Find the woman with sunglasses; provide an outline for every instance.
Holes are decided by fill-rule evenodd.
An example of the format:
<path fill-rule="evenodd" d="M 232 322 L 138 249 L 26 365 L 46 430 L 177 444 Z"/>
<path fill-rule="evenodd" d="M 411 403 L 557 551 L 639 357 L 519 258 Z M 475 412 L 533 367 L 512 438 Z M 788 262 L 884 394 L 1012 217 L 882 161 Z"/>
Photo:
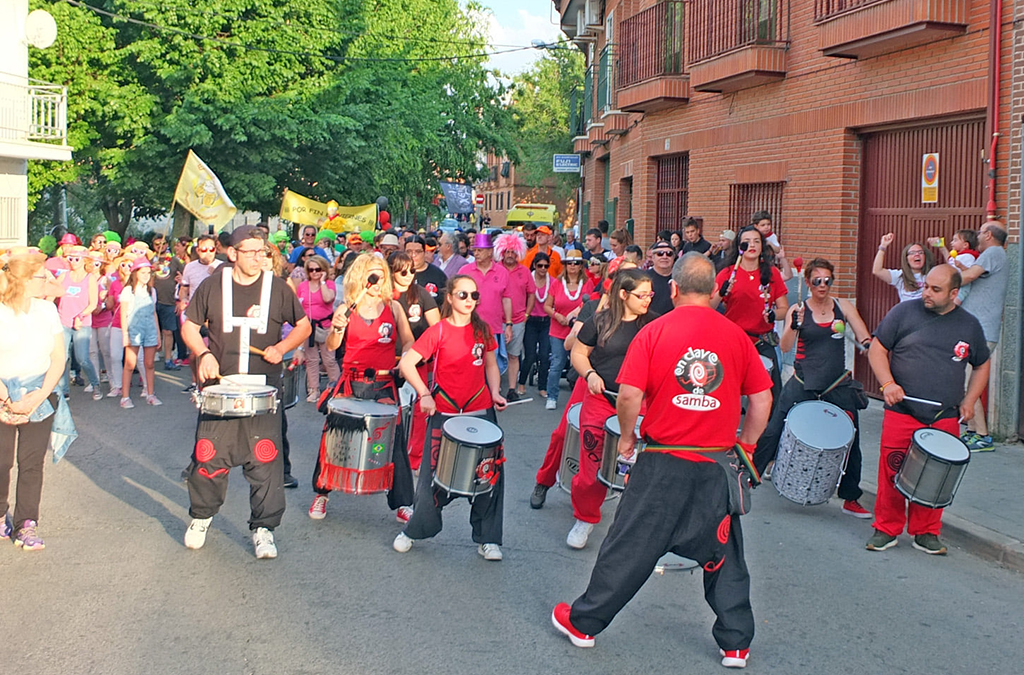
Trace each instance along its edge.
<path fill-rule="evenodd" d="M 296 288 L 302 282 L 308 280 L 306 269 L 306 263 L 318 255 L 316 249 L 312 247 L 299 247 L 297 253 L 293 253 L 291 257 L 296 259 L 297 263 L 294 267 L 289 276 L 290 279 Z"/>
<path fill-rule="evenodd" d="M 132 377 L 141 349 L 145 367 L 143 393 L 149 405 L 158 406 L 163 404 L 154 394 L 154 369 L 155 355 L 160 345 L 160 332 L 156 309 L 156 294 L 153 288 L 152 265 L 144 255 L 134 261 L 126 284 L 119 296 L 119 311 L 122 328 L 122 344 L 124 351 L 124 365 L 122 378 L 120 407 L 126 409 L 135 407 L 129 395 Z"/>
<path fill-rule="evenodd" d="M 440 321 L 440 312 L 432 295 L 425 287 L 416 282 L 415 259 L 406 252 L 398 251 L 388 257 L 393 278 L 395 298 L 401 305 L 407 317 L 414 340 L 418 340 L 429 327 Z M 418 400 L 414 404 L 409 432 L 408 453 L 412 470 L 417 471 L 421 464 L 427 419 Z M 428 383 L 428 387 L 432 385 L 431 371 L 426 363 L 421 363 L 418 369 L 421 379 Z"/>
<path fill-rule="evenodd" d="M 66 356 L 62 323 L 54 304 L 43 299 L 47 278 L 44 268 L 46 256 L 35 249 L 23 249 L 0 259 L 0 335 L 5 336 L 0 342 L 0 507 L 3 519 L 0 523 L 0 540 L 14 539 L 15 545 L 27 551 L 41 550 L 46 546 L 37 533 L 44 461 L 55 422 L 70 420 L 66 402 L 54 389 L 64 372 Z M 17 494 L 13 522 L 9 514 L 10 476 L 16 458 L 18 463 Z M 55 462 L 66 450 L 68 441 L 55 450 Z"/>
<path fill-rule="evenodd" d="M 480 297 L 475 279 L 466 275 L 455 275 L 448 283 L 440 322 L 428 328 L 401 360 L 400 371 L 417 392 L 422 409 L 429 417 L 427 432 L 430 454 L 425 443 L 423 454 L 429 458 L 428 469 L 420 472 L 415 509 L 409 522 L 393 543 L 394 550 L 405 553 L 410 549 L 414 540 L 433 537 L 442 530 L 441 509 L 458 497 L 432 484 L 445 419 L 455 415 L 478 415 L 496 424 L 495 410 L 504 410 L 507 401 L 501 396 L 501 378 L 495 353 L 497 346 L 492 329 L 476 312 Z M 501 561 L 504 471 L 498 462 L 493 490 L 471 500 L 470 520 L 473 540 L 478 544 L 478 553 L 487 560 Z M 434 387 L 429 389 L 418 369 L 419 363 L 433 360 Z"/>
<path fill-rule="evenodd" d="M 563 343 L 571 330 L 572 323 L 586 299 L 593 290 L 593 284 L 586 279 L 583 269 L 584 260 L 580 251 L 568 251 L 563 262 L 563 269 L 559 280 L 553 283 L 544 305 L 544 310 L 551 319 L 549 334 L 551 349 L 551 362 L 548 373 L 546 391 L 547 397 L 545 410 L 556 410 L 561 376 L 569 355 Z"/>
<path fill-rule="evenodd" d="M 348 271 L 343 282 L 344 301 L 333 314 L 332 327 L 325 344 L 328 350 L 336 350 L 344 343 L 344 353 L 339 380 L 326 397 L 344 396 L 396 405 L 400 401 L 395 379 L 396 361 L 396 341 L 400 341 L 403 353 L 413 344 L 412 334 L 402 306 L 393 299 L 393 286 L 391 276 L 383 260 L 373 254 L 360 254 Z M 388 504 L 400 522 L 407 522 L 412 512 L 413 482 L 403 431 L 396 432 L 391 464 L 383 468 L 392 482 L 388 497 Z M 328 426 L 331 422 L 329 417 L 325 424 L 313 476 L 313 487 L 316 495 L 309 509 L 310 518 L 318 520 L 325 518 L 329 492 L 353 483 L 352 469 L 330 464 L 326 445 Z M 326 400 L 321 400 L 321 411 L 326 412 Z"/>
<path fill-rule="evenodd" d="M 537 252 L 530 267 L 535 288 L 533 305 L 526 320 L 524 332 L 524 356 L 519 373 L 517 391 L 517 395 L 525 395 L 525 389 L 531 369 L 536 365 L 537 381 L 540 397 L 547 399 L 546 382 L 550 364 L 550 318 L 546 313 L 544 307 L 552 285 L 552 280 L 548 272 L 551 260 L 547 254 Z"/>
<path fill-rule="evenodd" d="M 870 518 L 871 514 L 858 503 L 863 491 L 859 487 L 862 460 L 859 442 L 859 403 L 861 386 L 846 368 L 845 348 L 846 334 L 851 331 L 857 342 L 865 346 L 871 342 L 871 334 L 853 304 L 847 300 L 834 297 L 831 292 L 835 277 L 833 264 L 824 258 L 815 258 L 805 265 L 804 275 L 809 291 L 808 300 L 789 308 L 780 345 L 784 353 L 797 346 L 793 377 L 788 380 L 766 428 L 757 444 L 753 460 L 759 472 L 764 472 L 775 456 L 789 410 L 796 404 L 810 400 L 821 400 L 834 404 L 846 411 L 857 430 L 838 489 L 838 496 L 845 501 L 841 511 L 857 518 Z"/>
<path fill-rule="evenodd" d="M 888 233 L 882 237 L 873 262 L 872 272 L 875 277 L 896 289 L 899 297 L 899 302 L 921 298 L 925 277 L 934 264 L 931 251 L 918 242 L 911 243 L 904 247 L 901 256 L 901 269 L 884 269 L 885 253 L 894 240 L 894 234 Z"/>
<path fill-rule="evenodd" d="M 330 383 L 334 383 L 340 378 L 340 370 L 334 351 L 326 348 L 327 333 L 332 319 L 336 289 L 335 283 L 328 278 L 329 261 L 317 255 L 307 256 L 303 253 L 303 263 L 307 279 L 298 283 L 296 293 L 314 329 L 309 338 L 306 353 L 307 402 L 315 403 L 319 400 L 320 365 L 322 360 Z"/>
<path fill-rule="evenodd" d="M 102 398 L 98 376 L 89 357 L 89 346 L 92 339 L 92 314 L 98 303 L 98 290 L 97 279 L 86 267 L 86 248 L 81 246 L 69 246 L 64 248 L 65 258 L 71 269 L 59 277 L 65 291 L 58 304 L 58 312 L 65 330 L 65 348 L 74 348 L 74 354 L 80 371 L 79 376 L 84 373 L 89 382 L 85 391 L 92 394 L 94 401 Z M 66 399 L 70 395 L 70 375 L 66 372 L 60 386 Z"/>
<path fill-rule="evenodd" d="M 771 252 L 766 248 L 763 234 L 751 224 L 740 231 L 737 260 L 719 272 L 716 278 L 718 289 L 712 299 L 712 307 L 716 308 L 724 301 L 726 317 L 745 330 L 753 342 L 758 353 L 772 361 L 771 369 L 773 410 L 778 401 L 781 385 L 781 379 L 776 347 L 780 341 L 775 329 L 776 317 L 785 315 L 789 308 L 786 285 L 778 268 L 773 265 Z"/>

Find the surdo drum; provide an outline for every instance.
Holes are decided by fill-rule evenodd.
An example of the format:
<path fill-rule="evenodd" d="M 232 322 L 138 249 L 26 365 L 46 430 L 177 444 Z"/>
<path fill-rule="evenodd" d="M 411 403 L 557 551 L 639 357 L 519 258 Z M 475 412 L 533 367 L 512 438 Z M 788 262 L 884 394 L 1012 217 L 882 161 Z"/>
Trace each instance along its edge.
<path fill-rule="evenodd" d="M 433 483 L 447 492 L 471 498 L 491 491 L 497 479 L 502 452 L 503 432 L 498 426 L 481 417 L 465 415 L 448 418 L 442 426 L 442 436 Z"/>
<path fill-rule="evenodd" d="M 780 441 L 771 480 L 780 494 L 793 502 L 804 505 L 815 505 L 827 502 L 831 497 L 845 468 L 848 453 L 855 437 L 855 428 L 847 413 L 835 405 L 821 401 L 805 401 L 790 408 Z"/>
<path fill-rule="evenodd" d="M 571 483 L 574 476 L 578 473 L 580 465 L 581 440 L 580 433 L 580 418 L 582 403 L 576 403 L 569 408 L 567 414 L 567 427 L 563 447 L 562 457 L 558 475 L 559 486 L 567 493 L 571 493 Z"/>
<path fill-rule="evenodd" d="M 895 487 L 910 501 L 930 508 L 943 508 L 951 504 L 970 460 L 970 451 L 962 441 L 949 433 L 931 428 L 922 428 L 913 433 L 912 442 L 895 478 Z"/>
<path fill-rule="evenodd" d="M 602 460 L 598 475 L 599 481 L 616 491 L 624 491 L 628 478 L 629 472 L 637 458 L 637 453 L 642 452 L 644 445 L 640 438 L 640 427 L 644 416 L 638 416 L 635 429 L 636 442 L 634 455 L 628 460 L 618 455 L 617 445 L 621 435 L 621 429 L 617 416 L 610 416 L 604 426 L 605 433 Z"/>
<path fill-rule="evenodd" d="M 277 391 L 275 387 L 263 385 L 218 384 L 204 387 L 193 394 L 193 399 L 202 414 L 227 418 L 241 418 L 276 412 L 278 405 Z"/>
<path fill-rule="evenodd" d="M 350 494 L 372 494 L 386 491 L 391 488 L 393 476 L 392 456 L 399 413 L 399 407 L 374 401 L 343 397 L 328 401 L 327 427 L 322 441 L 331 464 L 341 468 L 340 490 Z"/>

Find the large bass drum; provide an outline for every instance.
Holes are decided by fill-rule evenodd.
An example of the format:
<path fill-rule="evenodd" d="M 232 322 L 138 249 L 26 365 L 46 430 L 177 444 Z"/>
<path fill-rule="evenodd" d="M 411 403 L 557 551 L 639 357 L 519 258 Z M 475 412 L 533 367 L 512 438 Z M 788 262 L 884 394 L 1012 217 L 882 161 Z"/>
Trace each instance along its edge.
<path fill-rule="evenodd" d="M 343 397 L 337 397 L 328 402 L 327 426 L 323 441 L 329 464 L 338 468 L 338 480 L 332 482 L 339 490 L 351 494 L 372 494 L 386 491 L 392 488 L 393 476 L 392 456 L 399 412 L 398 407 L 368 400 Z"/>
<path fill-rule="evenodd" d="M 491 491 L 497 479 L 498 464 L 501 458 L 503 433 L 498 426 L 481 417 L 466 415 L 450 417 L 444 422 L 438 458 L 433 481 L 437 486 L 451 494 L 455 494 L 471 498 Z"/>
<path fill-rule="evenodd" d="M 794 405 L 787 415 L 772 473 L 772 482 L 780 494 L 793 502 L 804 505 L 815 505 L 825 503 L 831 498 L 845 469 L 848 452 L 854 441 L 856 431 L 848 414 L 833 404 L 821 401 L 807 401 Z"/>
<path fill-rule="evenodd" d="M 970 460 L 970 451 L 962 441 L 951 434 L 937 429 L 923 428 L 914 432 L 912 442 L 895 478 L 895 487 L 910 501 L 930 508 L 943 508 L 951 504 Z"/>

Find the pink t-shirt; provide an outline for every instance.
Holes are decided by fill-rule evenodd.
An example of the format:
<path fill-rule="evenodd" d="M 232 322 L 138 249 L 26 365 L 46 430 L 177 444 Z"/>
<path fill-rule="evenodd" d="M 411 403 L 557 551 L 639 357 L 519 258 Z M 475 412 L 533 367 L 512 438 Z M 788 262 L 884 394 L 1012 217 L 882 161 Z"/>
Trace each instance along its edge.
<path fill-rule="evenodd" d="M 481 297 L 477 309 L 479 315 L 491 328 L 495 334 L 502 332 L 504 325 L 504 312 L 501 299 L 511 296 L 509 277 L 507 270 L 499 264 L 493 263 L 485 275 L 480 271 L 475 263 L 469 263 L 460 269 L 459 273 L 470 276 L 476 281 Z"/>
<path fill-rule="evenodd" d="M 566 292 L 562 279 L 552 279 L 550 292 L 554 300 L 554 312 L 564 316 L 581 306 L 593 290 L 593 284 L 589 281 L 583 282 L 575 294 L 570 297 Z M 553 337 L 564 340 L 568 335 L 571 329 L 571 325 L 563 325 L 552 318 L 549 333 Z"/>
<path fill-rule="evenodd" d="M 298 285 L 297 294 L 304 310 L 312 322 L 317 322 L 332 316 L 333 312 L 333 303 L 326 303 L 323 301 L 322 294 L 319 288 L 314 292 L 310 293 L 310 281 L 303 281 Z M 325 280 L 324 283 L 328 289 L 335 291 L 336 287 L 334 282 L 330 280 Z"/>
<path fill-rule="evenodd" d="M 60 300 L 58 311 L 62 325 L 68 328 L 72 328 L 74 319 L 86 309 L 89 303 L 89 291 L 91 275 L 87 274 L 79 282 L 72 281 L 72 272 L 67 272 L 59 278 L 65 290 L 65 294 Z M 81 327 L 92 327 L 92 316 L 83 317 L 80 324 Z"/>
<path fill-rule="evenodd" d="M 549 275 L 545 276 L 545 286 L 538 286 L 531 273 L 531 281 L 534 285 L 535 304 L 530 314 L 531 317 L 545 317 L 547 316 L 544 310 L 544 304 L 546 300 L 554 281 Z"/>
<path fill-rule="evenodd" d="M 111 325 L 111 328 L 122 329 L 119 300 L 121 293 L 124 289 L 124 285 L 117 276 L 110 282 L 110 288 L 108 292 L 108 297 L 113 297 L 115 300 Z"/>
<path fill-rule="evenodd" d="M 94 329 L 105 328 L 110 327 L 113 320 L 113 311 L 106 309 L 105 300 L 110 283 L 110 278 L 107 276 L 101 276 L 98 282 L 99 290 L 98 294 L 100 311 L 94 313 L 92 317 L 92 324 Z"/>
<path fill-rule="evenodd" d="M 505 269 L 509 272 L 512 307 L 512 323 L 517 324 L 525 322 L 526 318 L 526 308 L 529 297 L 536 289 L 532 273 L 526 268 L 518 264 L 511 270 Z"/>

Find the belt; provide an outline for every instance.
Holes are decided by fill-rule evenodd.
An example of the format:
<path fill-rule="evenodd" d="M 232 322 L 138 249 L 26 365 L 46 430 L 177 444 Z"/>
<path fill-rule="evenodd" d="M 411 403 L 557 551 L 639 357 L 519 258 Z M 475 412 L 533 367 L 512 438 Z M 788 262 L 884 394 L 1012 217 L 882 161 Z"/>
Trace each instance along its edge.
<path fill-rule="evenodd" d="M 710 447 L 688 446 L 681 446 L 654 444 L 647 443 L 644 448 L 645 451 L 669 453 L 681 451 L 706 454 L 710 454 L 727 451 L 732 447 Z"/>

